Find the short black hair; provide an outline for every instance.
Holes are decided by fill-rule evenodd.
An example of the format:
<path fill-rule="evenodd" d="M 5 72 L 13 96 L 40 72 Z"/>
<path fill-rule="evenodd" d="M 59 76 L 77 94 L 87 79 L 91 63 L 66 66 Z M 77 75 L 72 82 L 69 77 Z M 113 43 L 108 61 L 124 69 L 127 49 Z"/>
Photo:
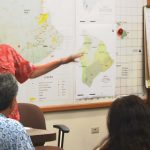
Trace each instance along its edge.
<path fill-rule="evenodd" d="M 12 74 L 6 73 L 2 73 L 4 74 L 0 74 L 0 111 L 4 110 L 9 107 L 12 103 L 13 99 L 17 94 L 18 90 L 18 86 L 17 82 L 15 78 Z"/>

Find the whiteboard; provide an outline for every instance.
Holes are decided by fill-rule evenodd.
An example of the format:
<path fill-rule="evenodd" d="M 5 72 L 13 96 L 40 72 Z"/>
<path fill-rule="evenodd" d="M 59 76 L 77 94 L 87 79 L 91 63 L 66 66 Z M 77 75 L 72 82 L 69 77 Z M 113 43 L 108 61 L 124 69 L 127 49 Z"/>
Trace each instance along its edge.
<path fill-rule="evenodd" d="M 100 47 L 100 54 L 104 53 L 103 58 L 108 58 L 102 61 L 101 71 L 97 69 L 97 61 L 94 61 L 93 66 L 88 66 L 91 62 L 90 56 L 95 56 L 95 60 L 99 60 L 97 53 L 96 57 L 90 50 L 91 54 L 86 59 L 78 60 L 78 63 L 73 63 L 62 66 L 41 77 L 30 80 L 19 86 L 18 101 L 21 102 L 33 103 L 42 107 L 51 106 L 64 106 L 87 104 L 103 103 L 113 101 L 117 96 L 135 94 L 143 97 L 146 95 L 144 83 L 143 66 L 143 7 L 146 3 L 145 0 L 104 0 L 54 0 L 56 1 L 48 0 L 43 1 L 37 0 L 25 0 L 11 0 L 3 1 L 1 0 L 0 13 L 2 19 L 0 26 L 3 30 L 0 34 L 0 43 L 7 43 L 14 47 L 24 57 L 36 65 L 45 63 L 61 57 L 67 56 L 73 53 L 88 49 L 91 45 L 93 51 Z M 90 68 L 84 71 L 85 64 Z M 103 64 L 108 60 L 109 64 Z M 88 79 L 90 78 L 90 82 L 87 82 Z"/>

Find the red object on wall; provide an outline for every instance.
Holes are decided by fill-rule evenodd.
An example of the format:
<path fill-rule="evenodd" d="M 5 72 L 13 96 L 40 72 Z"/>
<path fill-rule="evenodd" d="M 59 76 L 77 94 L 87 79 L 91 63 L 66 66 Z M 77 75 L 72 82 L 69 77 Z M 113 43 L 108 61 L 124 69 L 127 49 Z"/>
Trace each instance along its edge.
<path fill-rule="evenodd" d="M 119 28 L 117 32 L 117 33 L 120 37 L 123 33 L 123 29 L 121 28 Z"/>

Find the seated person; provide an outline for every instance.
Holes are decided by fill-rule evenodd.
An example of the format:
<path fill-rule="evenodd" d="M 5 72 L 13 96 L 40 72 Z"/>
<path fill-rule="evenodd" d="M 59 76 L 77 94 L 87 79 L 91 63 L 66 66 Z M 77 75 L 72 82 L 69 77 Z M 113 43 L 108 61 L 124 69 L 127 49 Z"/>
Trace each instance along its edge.
<path fill-rule="evenodd" d="M 14 77 L 10 74 L 0 74 L 0 150 L 34 150 L 34 148 L 30 138 L 27 134 L 26 131 L 22 125 L 17 121 L 13 119 L 7 118 L 11 112 L 14 104 L 16 103 L 16 97 L 18 89 L 18 86 L 16 81 Z"/>
<path fill-rule="evenodd" d="M 94 150 L 98 149 L 99 150 L 150 150 L 150 109 L 139 96 L 131 95 L 130 96 L 126 96 L 119 98 L 116 99 L 113 103 L 109 111 L 107 120 L 108 136 L 98 145 L 92 150 Z"/>

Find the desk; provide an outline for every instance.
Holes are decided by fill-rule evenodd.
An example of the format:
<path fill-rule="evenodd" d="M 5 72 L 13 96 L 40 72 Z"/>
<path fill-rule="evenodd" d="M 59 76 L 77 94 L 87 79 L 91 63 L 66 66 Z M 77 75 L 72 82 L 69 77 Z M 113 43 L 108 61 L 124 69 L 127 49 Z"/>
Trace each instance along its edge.
<path fill-rule="evenodd" d="M 47 130 L 39 129 L 31 128 L 26 130 L 28 135 L 30 136 L 32 141 L 34 145 L 35 146 L 40 145 L 38 144 L 37 143 L 44 143 L 49 141 L 53 141 L 56 140 L 56 133 L 53 133 Z M 40 144 L 41 145 L 43 144 Z"/>

